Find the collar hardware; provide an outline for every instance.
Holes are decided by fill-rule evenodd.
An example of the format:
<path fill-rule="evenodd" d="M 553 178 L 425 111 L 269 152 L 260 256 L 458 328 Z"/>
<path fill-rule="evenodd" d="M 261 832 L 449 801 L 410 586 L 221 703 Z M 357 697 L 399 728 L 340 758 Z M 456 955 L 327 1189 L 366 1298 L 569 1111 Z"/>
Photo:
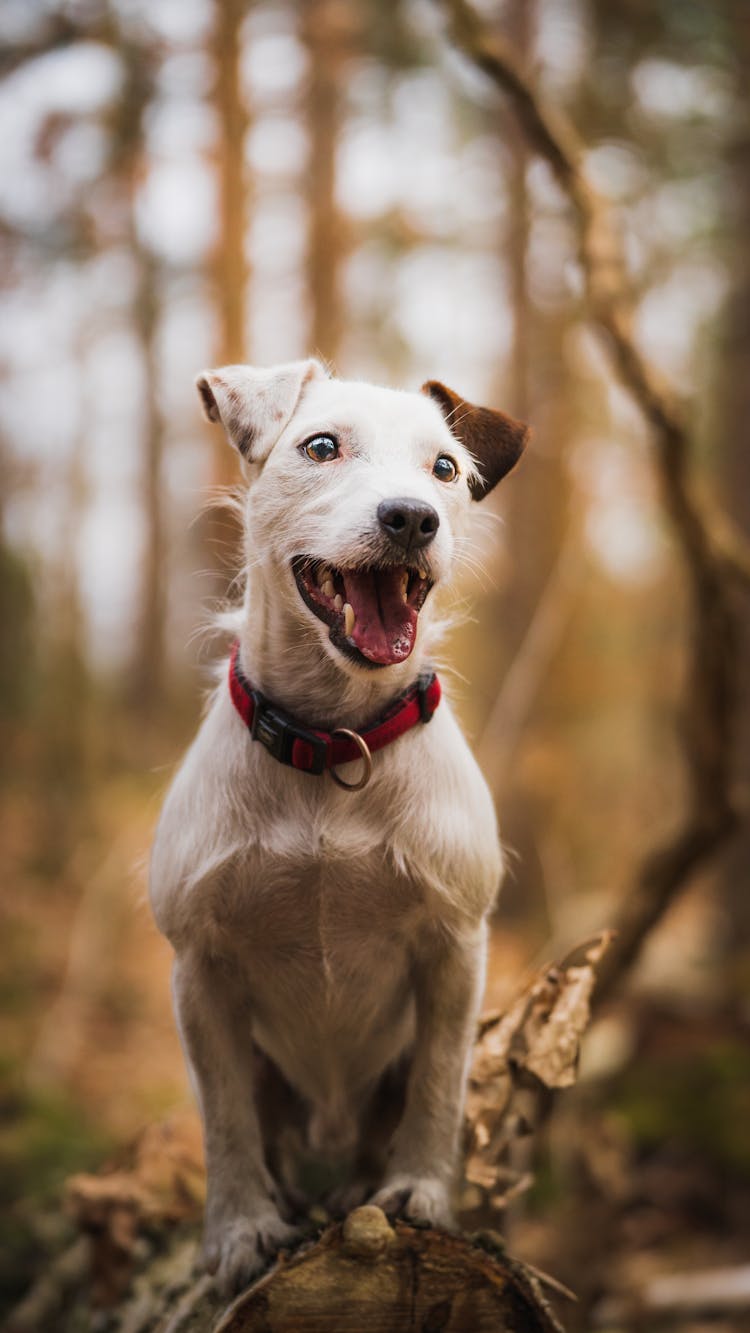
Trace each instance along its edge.
<path fill-rule="evenodd" d="M 262 744 L 269 754 L 280 763 L 317 776 L 327 771 L 337 784 L 349 790 L 360 790 L 370 779 L 372 767 L 371 754 L 384 747 L 418 724 L 429 722 L 440 702 L 441 686 L 435 673 L 426 674 L 395 700 L 385 712 L 369 726 L 356 733 L 345 728 L 327 732 L 308 727 L 274 704 L 244 676 L 239 663 L 239 643 L 234 643 L 229 668 L 229 691 L 235 708 L 255 740 Z M 355 783 L 345 783 L 334 771 L 338 766 L 361 759 L 364 767 L 361 779 Z"/>
<path fill-rule="evenodd" d="M 333 765 L 328 769 L 329 775 L 336 784 L 346 790 L 355 791 L 363 789 L 369 781 L 372 774 L 372 755 L 367 743 L 359 733 L 346 728 L 338 728 L 331 734 L 334 738 L 338 736 L 348 737 L 358 746 L 363 764 L 363 768 L 360 778 L 354 782 L 347 782 L 337 774 Z"/>
<path fill-rule="evenodd" d="M 293 754 L 295 742 L 302 741 L 309 747 L 311 758 L 306 770 L 318 776 L 326 770 L 326 743 L 321 737 L 295 723 L 282 711 L 274 707 L 258 689 L 250 688 L 249 692 L 255 706 L 249 727 L 253 740 L 259 741 L 273 757 L 283 764 L 296 767 Z"/>

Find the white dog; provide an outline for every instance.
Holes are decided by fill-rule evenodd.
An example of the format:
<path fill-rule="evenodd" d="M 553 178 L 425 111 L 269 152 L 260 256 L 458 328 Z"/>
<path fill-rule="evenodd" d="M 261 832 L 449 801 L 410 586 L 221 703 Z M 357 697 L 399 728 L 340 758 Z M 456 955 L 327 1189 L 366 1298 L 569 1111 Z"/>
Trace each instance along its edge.
<path fill-rule="evenodd" d="M 411 394 L 331 378 L 310 359 L 263 371 L 238 365 L 202 374 L 197 382 L 208 419 L 221 423 L 252 475 L 245 510 L 246 591 L 232 664 L 167 795 L 152 856 L 151 893 L 156 922 L 175 948 L 174 997 L 178 1025 L 202 1112 L 208 1173 L 204 1258 L 226 1294 L 244 1284 L 290 1236 L 273 1152 L 281 1121 L 279 1097 L 269 1115 L 266 1095 L 272 1084 L 305 1119 L 311 1147 L 348 1153 L 366 1196 L 387 1211 L 438 1225 L 449 1225 L 465 1076 L 484 979 L 485 919 L 500 885 L 501 857 L 491 797 L 429 665 L 436 585 L 448 582 L 473 507 L 518 460 L 526 428 L 502 413 L 473 406 L 436 381 Z M 372 1136 L 384 1125 L 378 1093 L 399 1067 L 407 1072 L 403 1100 L 378 1180 L 370 1180 Z"/>

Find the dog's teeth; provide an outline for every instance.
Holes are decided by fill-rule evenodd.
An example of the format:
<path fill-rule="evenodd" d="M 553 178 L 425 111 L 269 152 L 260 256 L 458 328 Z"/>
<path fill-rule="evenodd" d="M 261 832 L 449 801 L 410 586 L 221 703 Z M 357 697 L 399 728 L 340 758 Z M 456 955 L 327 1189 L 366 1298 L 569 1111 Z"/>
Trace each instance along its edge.
<path fill-rule="evenodd" d="M 406 602 L 409 579 L 409 575 L 407 571 L 404 571 L 401 577 L 401 594 L 404 601 Z"/>
<path fill-rule="evenodd" d="M 356 623 L 355 614 L 352 606 L 347 601 L 343 607 L 345 633 L 347 637 L 351 637 Z"/>
<path fill-rule="evenodd" d="M 322 590 L 325 596 L 332 598 L 334 595 L 334 584 L 330 577 L 322 584 Z"/>
<path fill-rule="evenodd" d="M 336 594 L 334 598 L 334 608 L 339 614 L 343 608 L 343 599 L 340 594 Z"/>
<path fill-rule="evenodd" d="M 321 565 L 317 571 L 316 580 L 319 587 L 323 589 L 325 588 L 325 584 L 331 581 L 331 572 L 326 566 Z"/>

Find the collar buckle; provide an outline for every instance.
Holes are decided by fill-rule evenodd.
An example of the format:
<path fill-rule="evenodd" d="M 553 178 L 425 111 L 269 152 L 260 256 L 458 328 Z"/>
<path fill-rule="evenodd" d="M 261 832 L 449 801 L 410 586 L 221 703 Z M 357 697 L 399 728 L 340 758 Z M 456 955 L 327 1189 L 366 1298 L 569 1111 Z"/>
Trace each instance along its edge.
<path fill-rule="evenodd" d="M 285 720 L 269 703 L 260 691 L 254 689 L 250 691 L 253 699 L 254 708 L 251 731 L 252 738 L 260 742 L 274 758 L 283 763 L 291 764 L 291 745 L 293 740 Z"/>
<path fill-rule="evenodd" d="M 441 691 L 438 677 L 433 673 L 420 677 L 381 717 L 361 734 L 343 728 L 331 733 L 306 728 L 282 709 L 274 706 L 260 690 L 254 688 L 244 675 L 239 662 L 239 642 L 233 645 L 229 666 L 229 690 L 232 703 L 254 740 L 259 741 L 271 756 L 281 763 L 301 771 L 321 776 L 327 769 L 338 784 L 357 791 L 370 779 L 371 755 L 412 728 L 418 722 L 429 723 L 440 701 Z M 363 775 L 358 783 L 348 784 L 340 780 L 333 771 L 338 765 L 351 762 L 359 757 L 365 765 Z"/>
<path fill-rule="evenodd" d="M 288 766 L 301 768 L 316 775 L 322 774 L 326 770 L 328 749 L 325 739 L 289 720 L 284 714 L 273 707 L 259 690 L 250 689 L 254 705 L 251 733 L 253 740 L 258 740 L 276 760 Z M 295 762 L 294 747 L 296 741 L 303 741 L 311 758 L 311 763 L 303 765 Z"/>

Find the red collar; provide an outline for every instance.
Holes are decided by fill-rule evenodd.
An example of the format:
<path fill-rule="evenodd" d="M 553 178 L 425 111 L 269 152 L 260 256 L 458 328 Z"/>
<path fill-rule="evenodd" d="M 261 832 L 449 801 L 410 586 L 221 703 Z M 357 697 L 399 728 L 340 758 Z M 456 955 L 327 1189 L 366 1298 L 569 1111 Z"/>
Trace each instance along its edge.
<path fill-rule="evenodd" d="M 253 688 L 242 672 L 238 661 L 239 643 L 234 643 L 229 668 L 229 688 L 233 704 L 250 731 L 253 739 L 260 741 L 275 759 L 296 769 L 318 775 L 339 765 L 359 759 L 364 753 L 357 740 L 364 742 L 365 750 L 372 752 L 383 748 L 420 722 L 428 723 L 441 700 L 441 683 L 434 673 L 420 677 L 385 713 L 366 729 L 358 733 L 343 735 L 341 731 L 327 732 L 306 727 L 286 712 L 269 702 L 261 692 Z"/>

